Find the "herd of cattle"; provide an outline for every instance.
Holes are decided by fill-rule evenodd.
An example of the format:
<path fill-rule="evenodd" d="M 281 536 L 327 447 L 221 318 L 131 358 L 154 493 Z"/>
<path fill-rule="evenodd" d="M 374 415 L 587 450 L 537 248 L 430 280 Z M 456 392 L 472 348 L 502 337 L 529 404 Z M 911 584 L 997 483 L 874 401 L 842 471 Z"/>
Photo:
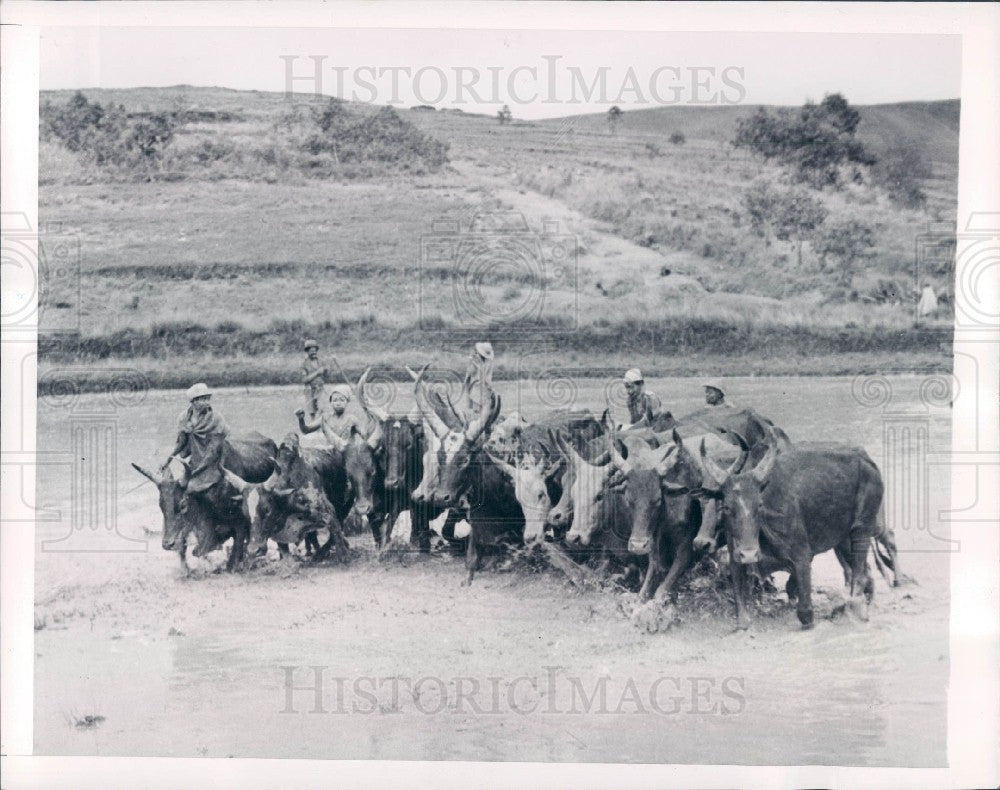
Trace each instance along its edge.
<path fill-rule="evenodd" d="M 813 625 L 810 572 L 813 556 L 832 549 L 841 565 L 853 608 L 864 617 L 874 588 L 868 560 L 870 549 L 880 571 L 895 584 L 898 576 L 894 538 L 883 517 L 883 481 L 877 466 L 862 448 L 837 443 L 793 443 L 782 430 L 750 408 L 710 407 L 684 417 L 648 414 L 639 423 L 617 429 L 606 410 L 600 419 L 586 411 L 556 411 L 531 424 L 516 414 L 500 419 L 501 403 L 495 392 L 483 411 L 462 418 L 446 393 L 424 382 L 424 371 L 411 372 L 419 415 L 388 417 L 367 406 L 361 381 L 357 397 L 374 427 L 367 436 L 355 431 L 340 446 L 305 446 L 293 432 L 279 444 L 259 434 L 227 439 L 222 458 L 224 476 L 207 491 L 189 497 L 168 467 L 157 473 L 132 465 L 157 485 L 164 521 L 162 548 L 178 552 L 185 567 L 189 536 L 198 539 L 193 553 L 200 557 L 233 539 L 228 568 L 240 569 L 274 540 L 283 555 L 302 542 L 313 559 L 349 557 L 344 524 L 367 523 L 378 546 L 386 546 L 399 514 L 410 511 L 412 546 L 423 553 L 431 550 L 431 521 L 443 516 L 442 538 L 455 545 L 465 543 L 467 583 L 471 583 L 483 553 L 540 543 L 576 561 L 619 567 L 638 584 L 640 601 L 664 604 L 673 598 L 677 582 L 699 557 L 727 547 L 739 627 L 749 626 L 751 566 L 765 576 L 778 569 L 790 572 L 786 590 L 804 628 Z M 467 537 L 456 537 L 455 526 L 464 519 L 470 528 Z"/>

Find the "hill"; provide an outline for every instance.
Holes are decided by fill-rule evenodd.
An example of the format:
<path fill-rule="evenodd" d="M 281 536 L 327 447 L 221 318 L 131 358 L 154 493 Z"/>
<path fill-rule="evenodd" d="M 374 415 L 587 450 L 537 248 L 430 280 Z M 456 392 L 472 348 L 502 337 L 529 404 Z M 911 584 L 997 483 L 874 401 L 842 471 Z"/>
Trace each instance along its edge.
<path fill-rule="evenodd" d="M 277 94 L 182 86 L 174 88 L 83 92 L 94 102 L 122 104 L 133 119 L 159 112 L 182 112 L 184 120 L 156 168 L 139 173 L 100 167 L 49 139 L 40 149 L 40 213 L 43 224 L 76 242 L 81 289 L 52 280 L 44 295 L 43 326 L 52 331 L 39 342 L 43 370 L 71 366 L 84 386 L 95 386 L 123 366 L 139 368 L 157 384 L 178 386 L 196 375 L 218 383 L 292 381 L 303 335 L 314 335 L 353 372 L 372 360 L 395 366 L 433 354 L 459 365 L 471 340 L 489 336 L 501 354 L 501 374 L 514 375 L 561 365 L 595 373 L 634 363 L 658 372 L 840 372 L 874 368 L 911 370 L 946 367 L 949 319 L 914 328 L 914 240 L 932 222 L 954 222 L 956 186 L 957 102 L 861 108 L 865 134 L 884 141 L 906 129 L 933 165 L 926 209 L 899 209 L 876 188 L 856 185 L 816 194 L 832 220 L 862 219 L 875 227 L 875 252 L 847 286 L 809 250 L 799 268 L 788 244 L 750 234 L 740 196 L 758 177 L 780 182 L 780 171 L 726 145 L 727 131 L 748 108 L 666 108 L 629 112 L 615 131 L 600 116 L 500 125 L 492 117 L 448 111 L 399 110 L 404 126 L 449 146 L 445 166 L 417 171 L 348 164 L 298 149 L 323 101 Z M 922 274 L 947 295 L 952 277 L 947 267 Z M 346 110 L 362 119 L 378 108 L 347 104 Z M 41 100 L 64 104 L 69 92 L 47 92 Z M 674 146 L 666 138 L 679 128 L 688 141 Z M 43 246 L 57 243 L 54 231 L 43 231 Z"/>

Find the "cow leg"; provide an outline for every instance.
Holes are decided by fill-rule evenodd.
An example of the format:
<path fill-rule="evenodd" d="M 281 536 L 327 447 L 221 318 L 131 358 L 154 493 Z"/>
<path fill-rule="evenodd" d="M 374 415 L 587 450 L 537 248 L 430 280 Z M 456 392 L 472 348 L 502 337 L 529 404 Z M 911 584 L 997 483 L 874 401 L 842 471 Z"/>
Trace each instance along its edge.
<path fill-rule="evenodd" d="M 410 510 L 411 520 L 411 545 L 418 545 L 420 553 L 429 553 L 431 544 L 430 537 L 430 521 L 428 508 L 425 505 L 414 503 Z M 413 543 L 416 536 L 416 544 Z"/>
<path fill-rule="evenodd" d="M 674 597 L 674 589 L 681 576 L 690 568 L 694 561 L 693 543 L 685 537 L 681 539 L 680 544 L 676 549 L 669 569 L 663 582 L 655 592 L 655 600 L 659 603 L 665 603 L 668 598 L 672 601 Z"/>
<path fill-rule="evenodd" d="M 185 575 L 188 575 L 192 572 L 187 560 L 187 540 L 186 536 L 182 536 L 181 541 L 181 546 L 178 551 L 180 563 Z"/>
<path fill-rule="evenodd" d="M 853 575 L 850 540 L 847 540 L 834 548 L 835 554 L 841 566 L 843 572 L 845 585 L 848 589 L 851 587 Z"/>
<path fill-rule="evenodd" d="M 453 543 L 460 539 L 455 539 L 455 529 L 458 523 L 461 519 L 460 514 L 455 508 L 448 509 L 445 522 L 442 528 L 442 535 L 449 543 Z"/>
<path fill-rule="evenodd" d="M 814 615 L 811 598 L 811 565 L 812 557 L 811 552 L 807 547 L 798 550 L 792 561 L 797 586 L 799 595 L 797 605 L 797 616 L 804 629 L 810 629 L 814 623 Z"/>
<path fill-rule="evenodd" d="M 654 535 L 649 556 L 647 570 L 638 594 L 640 602 L 645 602 L 651 599 L 655 590 L 657 590 L 663 575 L 663 565 L 661 560 L 658 536 Z"/>
<path fill-rule="evenodd" d="M 382 523 L 379 517 L 375 516 L 368 519 L 370 528 L 376 548 L 379 549 L 384 548 L 385 542 L 383 538 Z"/>
<path fill-rule="evenodd" d="M 234 568 L 241 571 L 244 570 L 246 555 L 246 547 L 249 537 L 249 526 L 244 527 L 243 526 L 235 528 L 234 535 L 233 551 L 230 558 L 235 557 L 235 561 Z"/>
<path fill-rule="evenodd" d="M 465 565 L 467 570 L 467 577 L 464 583 L 465 587 L 471 585 L 475 572 L 478 568 L 480 557 L 475 537 L 474 531 L 471 531 L 467 541 L 467 548 Z"/>

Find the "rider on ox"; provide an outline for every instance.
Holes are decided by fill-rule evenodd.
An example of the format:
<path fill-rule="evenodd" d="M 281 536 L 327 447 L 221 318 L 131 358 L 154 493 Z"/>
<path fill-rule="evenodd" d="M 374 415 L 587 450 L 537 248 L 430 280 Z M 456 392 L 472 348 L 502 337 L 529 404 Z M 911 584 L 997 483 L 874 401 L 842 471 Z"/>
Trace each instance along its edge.
<path fill-rule="evenodd" d="M 731 404 L 725 401 L 725 395 L 720 380 L 716 379 L 712 379 L 705 382 L 703 386 L 705 391 L 705 400 L 708 407 L 718 407 L 733 408 Z"/>
<path fill-rule="evenodd" d="M 466 372 L 464 392 L 465 396 L 465 420 L 470 420 L 482 412 L 491 401 L 493 393 L 492 380 L 493 376 L 494 352 L 491 343 L 487 342 L 476 343 Z"/>
<path fill-rule="evenodd" d="M 186 452 L 188 471 L 186 479 L 179 484 L 190 494 L 202 492 L 208 489 L 222 478 L 221 461 L 224 441 L 230 431 L 222 417 L 212 409 L 210 402 L 212 393 L 205 383 L 195 383 L 186 393 L 190 404 L 179 420 L 177 443 L 171 453 L 159 470 L 162 475 L 172 460 Z"/>
<path fill-rule="evenodd" d="M 643 376 L 639 368 L 631 368 L 624 375 L 623 380 L 627 396 L 627 402 L 630 424 L 638 423 L 647 413 L 654 417 L 662 410 L 662 404 L 658 396 L 645 390 Z"/>
<path fill-rule="evenodd" d="M 351 439 L 352 429 L 363 434 L 367 434 L 367 427 L 355 413 L 347 410 L 352 397 L 351 387 L 346 384 L 341 384 L 333 387 L 329 399 L 331 409 L 315 415 L 307 421 L 304 409 L 299 409 L 295 412 L 299 419 L 300 430 L 305 434 L 321 429 L 328 441 L 336 446 L 346 439 Z"/>
<path fill-rule="evenodd" d="M 318 358 L 319 345 L 315 340 L 307 339 L 304 344 L 305 357 L 301 371 L 306 404 L 306 411 L 311 418 L 321 411 L 321 405 L 324 392 L 327 369 Z"/>

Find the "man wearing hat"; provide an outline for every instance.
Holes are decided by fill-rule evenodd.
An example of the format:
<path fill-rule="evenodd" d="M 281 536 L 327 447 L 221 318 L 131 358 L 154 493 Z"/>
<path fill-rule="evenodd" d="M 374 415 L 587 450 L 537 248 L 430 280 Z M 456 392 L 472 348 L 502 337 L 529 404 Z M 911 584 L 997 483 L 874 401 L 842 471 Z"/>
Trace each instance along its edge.
<path fill-rule="evenodd" d="M 651 416 L 655 416 L 662 410 L 662 404 L 658 396 L 645 390 L 643 376 L 639 368 L 633 368 L 626 371 L 623 377 L 627 398 L 627 406 L 629 414 L 630 424 L 638 423 L 648 412 Z"/>
<path fill-rule="evenodd" d="M 305 410 L 311 418 L 320 412 L 325 385 L 325 380 L 327 369 L 320 361 L 318 357 L 318 342 L 308 338 L 304 343 L 304 348 L 306 356 L 301 371 L 305 394 L 306 406 Z"/>
<path fill-rule="evenodd" d="M 339 447 L 345 440 L 350 439 L 352 428 L 356 428 L 363 435 L 367 435 L 366 425 L 359 417 L 348 409 L 353 394 L 350 386 L 346 384 L 339 384 L 332 387 L 329 399 L 331 409 L 319 413 L 315 413 L 307 419 L 304 408 L 296 411 L 301 432 L 307 434 L 321 429 L 324 435 L 331 444 Z"/>
<path fill-rule="evenodd" d="M 720 380 L 716 379 L 712 379 L 704 383 L 705 396 L 706 404 L 710 407 L 723 407 L 730 408 L 730 404 L 725 402 L 725 395 Z"/>
<path fill-rule="evenodd" d="M 230 431 L 222 417 L 213 410 L 210 401 L 212 393 L 205 383 L 198 382 L 188 389 L 186 394 L 190 404 L 180 418 L 176 446 L 161 468 L 165 469 L 172 459 L 186 452 L 188 469 L 186 477 L 186 488 L 189 493 L 197 493 L 209 488 L 222 477 L 221 460 L 225 439 Z"/>
<path fill-rule="evenodd" d="M 466 419 L 470 420 L 479 415 L 491 400 L 493 391 L 492 382 L 494 359 L 494 352 L 490 342 L 480 342 L 475 344 L 465 377 L 467 397 Z"/>

